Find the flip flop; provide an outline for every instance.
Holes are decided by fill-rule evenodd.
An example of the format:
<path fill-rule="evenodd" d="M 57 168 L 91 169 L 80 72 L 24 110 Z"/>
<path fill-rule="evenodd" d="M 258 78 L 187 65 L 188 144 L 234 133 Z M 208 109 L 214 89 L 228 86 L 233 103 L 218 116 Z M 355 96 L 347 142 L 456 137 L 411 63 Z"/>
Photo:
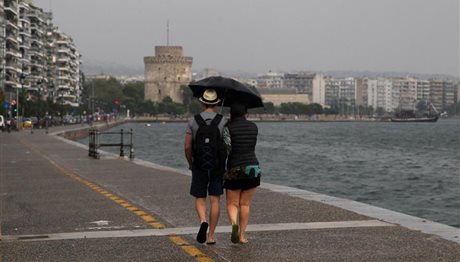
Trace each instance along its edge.
<path fill-rule="evenodd" d="M 250 242 L 246 239 L 239 241 L 240 244 L 246 244 Z"/>
<path fill-rule="evenodd" d="M 207 245 L 215 245 L 216 243 L 216 241 L 209 241 L 211 242 L 206 242 Z"/>
<path fill-rule="evenodd" d="M 239 226 L 237 224 L 233 224 L 232 226 L 231 241 L 233 243 L 239 243 Z"/>
<path fill-rule="evenodd" d="M 206 241 L 206 236 L 208 227 L 208 223 L 206 222 L 202 222 L 204 223 L 201 223 L 199 231 L 197 235 L 196 240 L 200 243 L 205 243 Z"/>

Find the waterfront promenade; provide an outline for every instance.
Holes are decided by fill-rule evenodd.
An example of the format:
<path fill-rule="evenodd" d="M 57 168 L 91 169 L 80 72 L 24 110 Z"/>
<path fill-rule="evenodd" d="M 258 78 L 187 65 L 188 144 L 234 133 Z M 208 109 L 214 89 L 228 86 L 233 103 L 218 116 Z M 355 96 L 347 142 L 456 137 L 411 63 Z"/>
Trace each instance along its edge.
<path fill-rule="evenodd" d="M 188 172 L 165 168 L 141 160 L 128 161 L 106 153 L 98 160 L 89 158 L 86 147 L 53 135 L 62 128 L 50 129 L 50 134 L 45 134 L 45 130 L 25 131 L 0 134 L 0 261 L 223 261 L 460 261 L 459 229 L 446 226 L 375 207 L 282 186 L 264 184 L 255 194 L 247 237 L 250 243 L 243 245 L 230 243 L 230 228 L 226 215 L 224 198 L 221 202 L 223 207 L 215 246 L 200 245 L 194 240 L 198 227 L 193 198 L 188 194 L 190 179 Z"/>

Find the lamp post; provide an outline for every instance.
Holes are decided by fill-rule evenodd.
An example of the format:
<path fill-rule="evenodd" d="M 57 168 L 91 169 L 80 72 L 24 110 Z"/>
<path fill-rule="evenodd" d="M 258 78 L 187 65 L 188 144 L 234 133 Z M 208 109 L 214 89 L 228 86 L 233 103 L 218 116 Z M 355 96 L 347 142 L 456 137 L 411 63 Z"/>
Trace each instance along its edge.
<path fill-rule="evenodd" d="M 19 88 L 17 88 L 16 91 L 16 104 L 17 102 L 16 110 L 17 108 L 16 115 L 16 124 L 17 130 L 21 130 L 20 129 L 22 122 L 22 118 L 24 114 L 24 106 L 25 102 L 24 100 L 22 105 L 21 103 L 22 109 L 22 116 L 20 120 L 19 115 L 20 106 L 19 95 Z M 26 77 L 27 76 L 23 73 L 22 72 L 20 76 L 20 80 L 21 88 L 22 98 L 24 98 L 24 80 Z"/>

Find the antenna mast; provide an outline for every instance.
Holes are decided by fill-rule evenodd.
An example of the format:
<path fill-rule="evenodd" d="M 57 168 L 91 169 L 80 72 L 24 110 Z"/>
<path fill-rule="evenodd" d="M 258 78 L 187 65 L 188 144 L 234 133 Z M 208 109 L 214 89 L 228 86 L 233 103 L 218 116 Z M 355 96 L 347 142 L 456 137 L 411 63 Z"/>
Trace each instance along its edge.
<path fill-rule="evenodd" d="M 169 18 L 167 21 L 167 46 L 169 46 Z"/>

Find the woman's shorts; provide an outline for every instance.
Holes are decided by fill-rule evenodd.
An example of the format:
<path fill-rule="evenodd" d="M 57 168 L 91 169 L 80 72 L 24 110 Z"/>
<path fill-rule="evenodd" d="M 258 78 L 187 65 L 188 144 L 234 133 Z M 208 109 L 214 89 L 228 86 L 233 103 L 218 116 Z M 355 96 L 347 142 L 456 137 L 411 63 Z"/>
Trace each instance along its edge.
<path fill-rule="evenodd" d="M 245 179 L 235 180 L 224 180 L 224 183 L 223 188 L 233 190 L 241 190 L 243 191 L 251 189 L 256 187 L 260 185 L 260 177 L 256 177 L 258 178 Z"/>

